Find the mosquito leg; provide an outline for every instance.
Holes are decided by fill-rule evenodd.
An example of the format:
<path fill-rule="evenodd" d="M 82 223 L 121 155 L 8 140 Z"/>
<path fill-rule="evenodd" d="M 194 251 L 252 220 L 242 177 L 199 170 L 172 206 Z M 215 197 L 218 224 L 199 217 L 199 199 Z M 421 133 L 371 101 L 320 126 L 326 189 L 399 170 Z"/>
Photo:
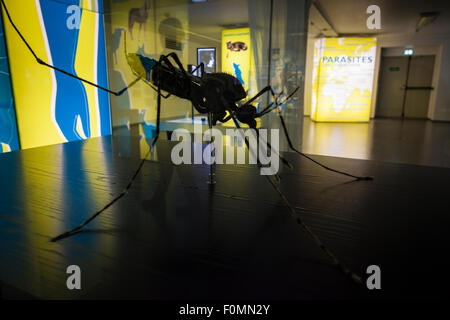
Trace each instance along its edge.
<path fill-rule="evenodd" d="M 205 74 L 205 70 L 203 62 L 200 63 L 201 77 L 203 78 Z"/>
<path fill-rule="evenodd" d="M 267 86 L 265 87 L 253 97 L 244 104 L 250 104 L 255 100 L 257 99 L 266 92 L 269 91 L 271 92 L 272 96 L 275 96 L 275 94 L 272 89 L 271 86 Z"/>
<path fill-rule="evenodd" d="M 211 185 L 213 185 L 216 183 L 215 178 L 216 161 L 214 159 L 214 162 L 209 165 L 210 171 L 207 183 Z M 208 123 L 210 131 L 211 131 L 213 126 L 212 123 L 212 118 L 213 116 L 211 112 L 209 112 L 208 115 Z M 215 157 L 216 151 L 215 153 L 215 148 L 214 150 L 214 154 L 212 153 L 211 152 L 210 157 Z M 212 144 L 212 139 L 211 142 Z"/>
<path fill-rule="evenodd" d="M 158 92 L 157 86 L 156 89 L 150 82 L 144 81 L 144 83 L 148 85 L 151 88 L 157 92 Z M 165 99 L 166 99 L 172 95 L 169 93 L 166 95 L 161 94 L 161 96 Z"/>
<path fill-rule="evenodd" d="M 237 127 L 241 132 L 242 128 L 239 123 L 235 116 L 236 115 L 231 114 L 231 118 Z M 250 153 L 252 149 L 250 147 L 247 137 L 244 136 L 243 138 L 249 152 Z M 274 176 L 278 183 L 282 180 L 277 172 Z M 262 165 L 260 161 L 259 160 L 259 154 L 257 154 L 256 157 L 257 163 L 259 167 L 262 167 Z M 257 136 L 258 142 L 259 144 L 259 133 L 256 128 L 251 127 L 251 129 L 255 129 L 256 134 Z M 273 150 L 270 146 L 269 144 L 267 145 Z M 284 159 L 281 157 L 280 155 L 280 159 Z"/>
<path fill-rule="evenodd" d="M 177 71 L 175 67 L 170 61 L 170 60 L 167 58 L 172 57 L 177 65 L 185 76 L 188 77 L 188 74 L 184 68 L 176 53 L 173 52 L 166 55 L 162 55 L 158 63 L 160 66 L 164 61 L 168 68 L 170 68 L 172 72 L 176 73 Z M 165 98 L 169 97 L 171 94 L 166 95 L 168 96 L 162 96 Z M 159 76 L 158 79 L 158 84 L 160 83 L 159 80 Z M 158 96 L 159 95 L 161 94 L 159 90 Z"/>
<path fill-rule="evenodd" d="M 167 58 L 172 57 L 172 58 L 175 62 L 179 68 L 183 73 L 183 74 L 187 75 L 187 71 L 184 68 L 179 58 L 175 52 L 172 52 L 166 55 Z"/>
<path fill-rule="evenodd" d="M 285 98 L 285 99 L 282 103 L 278 103 L 278 99 L 279 97 L 283 92 L 282 92 L 277 96 L 275 97 L 275 101 L 266 106 L 264 109 L 256 114 L 255 117 L 256 118 L 260 117 L 272 111 L 278 107 L 279 106 L 283 104 L 287 101 L 298 91 L 299 87 L 297 87 L 289 96 Z M 271 107 L 274 105 L 275 103 L 275 107 Z M 273 93 L 272 94 L 275 96 Z"/>
<path fill-rule="evenodd" d="M 265 142 L 267 146 L 271 153 L 272 152 L 276 152 L 279 158 L 283 163 L 285 165 L 290 169 L 293 169 L 293 165 L 281 155 L 279 151 L 277 152 L 272 148 L 271 144 L 267 141 L 265 141 Z M 258 141 L 261 139 L 262 140 L 264 139 L 260 138 L 259 130 L 256 127 L 251 129 L 254 129 L 257 135 Z"/>
<path fill-rule="evenodd" d="M 161 72 L 158 72 L 158 85 L 157 107 L 157 116 L 156 129 L 156 133 L 151 145 L 153 149 L 159 137 L 160 127 L 160 123 L 161 103 Z M 165 56 L 161 56 L 160 59 L 159 64 L 163 60 Z"/>
<path fill-rule="evenodd" d="M 306 233 L 315 243 L 328 257 L 332 261 L 333 265 L 337 267 L 347 276 L 351 279 L 358 284 L 361 284 L 361 277 L 354 273 L 339 260 L 337 258 L 323 243 L 321 240 L 303 220 L 302 218 L 298 216 L 294 206 L 290 202 L 281 190 L 277 184 L 273 181 L 269 175 L 265 175 L 267 180 L 279 195 L 281 199 L 289 210 L 291 215 L 302 228 Z M 240 125 L 234 115 L 232 114 L 232 118 L 237 128 L 241 129 Z M 244 138 L 248 149 L 249 148 L 249 144 L 245 136 Z M 260 162 L 258 160 L 258 165 L 261 166 Z"/>
<path fill-rule="evenodd" d="M 287 129 L 283 116 L 282 116 L 280 111 L 278 109 L 278 115 L 280 119 L 284 133 L 286 137 L 288 144 L 290 148 L 291 149 L 298 154 L 306 158 L 327 170 L 334 172 L 354 178 L 357 180 L 373 180 L 373 177 L 367 176 L 358 176 L 350 174 L 345 172 L 330 168 L 320 163 L 309 156 L 298 150 L 294 147 L 289 135 Z"/>
<path fill-rule="evenodd" d="M 273 102 L 266 107 L 261 112 L 257 113 L 255 117 L 260 117 L 270 112 L 275 109 L 281 105 L 282 105 L 287 101 L 298 91 L 299 87 L 296 88 L 296 89 L 285 98 L 283 102 L 279 103 L 278 102 L 278 98 L 282 93 L 276 97 L 275 102 L 275 107 L 271 108 L 271 107 L 274 103 Z"/>
<path fill-rule="evenodd" d="M 13 21 L 7 8 L 3 0 L 1 0 L 0 3 L 3 8 L 8 20 L 16 32 L 28 49 L 38 63 L 49 68 L 53 69 L 66 75 L 81 81 L 102 90 L 114 95 L 119 96 L 123 94 L 126 90 L 138 82 L 141 78 L 139 77 L 127 86 L 119 91 L 113 91 L 100 85 L 80 77 L 76 75 L 55 66 L 51 65 L 39 58 L 28 42 L 17 27 Z"/>
<path fill-rule="evenodd" d="M 195 67 L 197 68 L 195 68 L 189 73 L 193 74 L 200 68 L 201 73 L 201 77 L 203 77 L 204 71 L 204 65 L 202 61 L 198 66 Z"/>

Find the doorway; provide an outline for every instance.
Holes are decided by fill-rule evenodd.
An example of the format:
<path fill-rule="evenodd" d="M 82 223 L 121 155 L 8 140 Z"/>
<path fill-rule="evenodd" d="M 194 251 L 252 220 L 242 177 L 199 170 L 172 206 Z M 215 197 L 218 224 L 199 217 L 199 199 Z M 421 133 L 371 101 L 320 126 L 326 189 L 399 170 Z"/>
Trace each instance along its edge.
<path fill-rule="evenodd" d="M 421 56 L 388 56 L 382 57 L 380 72 L 380 77 L 376 113 L 376 117 L 405 118 L 427 118 L 431 91 L 433 90 L 432 81 L 435 57 L 434 55 L 425 55 Z"/>

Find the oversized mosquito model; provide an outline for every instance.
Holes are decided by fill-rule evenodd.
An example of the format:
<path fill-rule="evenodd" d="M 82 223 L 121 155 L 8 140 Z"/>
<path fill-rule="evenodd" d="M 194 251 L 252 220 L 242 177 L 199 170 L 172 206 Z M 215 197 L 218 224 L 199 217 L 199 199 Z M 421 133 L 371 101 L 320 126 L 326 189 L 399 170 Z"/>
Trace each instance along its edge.
<path fill-rule="evenodd" d="M 371 177 L 360 177 L 327 167 L 299 151 L 292 144 L 283 118 L 280 111 L 278 99 L 279 95 L 275 94 L 270 86 L 266 87 L 253 97 L 241 103 L 246 98 L 247 94 L 238 79 L 226 73 L 205 73 L 203 63 L 190 73 L 185 70 L 176 53 L 170 53 L 166 55 L 161 55 L 158 61 L 138 54 L 129 54 L 125 52 L 127 61 L 137 78 L 126 87 L 116 92 L 79 77 L 55 66 L 51 65 L 39 58 L 18 29 L 12 20 L 5 4 L 4 0 L 0 0 L 10 23 L 36 60 L 40 64 L 51 68 L 117 96 L 122 94 L 141 79 L 158 93 L 157 98 L 157 112 L 156 133 L 152 143 L 152 148 L 158 139 L 160 128 L 161 97 L 166 98 L 172 95 L 185 99 L 190 100 L 197 111 L 202 114 L 208 114 L 210 126 L 214 125 L 218 122 L 226 122 L 232 119 L 237 128 L 241 128 L 240 123 L 246 124 L 258 134 L 256 126 L 256 120 L 272 111 L 277 110 L 289 147 L 295 152 L 328 170 L 336 172 L 353 178 L 357 180 L 371 180 Z M 297 222 L 320 248 L 342 272 L 356 282 L 361 284 L 361 278 L 350 270 L 342 263 L 336 257 L 321 241 L 303 221 L 297 214 L 294 208 L 280 190 L 276 182 L 272 180 L 270 176 L 265 176 L 288 208 L 290 213 Z M 75 234 L 105 210 L 125 195 L 128 191 L 143 165 L 147 157 L 143 158 L 131 179 L 123 191 L 105 206 L 80 225 L 50 240 L 57 241 Z M 267 91 L 274 97 L 274 101 L 257 113 L 256 107 L 252 103 Z M 201 71 L 201 78 L 193 74 L 199 67 Z M 280 158 L 284 164 L 291 166 L 281 155 Z M 285 99 L 290 99 L 297 89 Z M 246 143 L 248 148 L 248 140 L 244 139 Z M 175 66 L 169 59 L 173 59 Z M 162 91 L 168 92 L 164 96 Z"/>

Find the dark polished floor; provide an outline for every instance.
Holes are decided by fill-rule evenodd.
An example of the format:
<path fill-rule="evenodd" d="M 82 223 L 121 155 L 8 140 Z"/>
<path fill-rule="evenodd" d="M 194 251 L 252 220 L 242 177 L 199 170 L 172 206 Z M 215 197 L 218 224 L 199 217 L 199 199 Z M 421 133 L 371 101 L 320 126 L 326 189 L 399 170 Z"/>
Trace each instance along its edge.
<path fill-rule="evenodd" d="M 437 122 L 419 119 L 372 119 L 367 123 L 320 123 L 311 121 L 309 117 L 303 117 L 302 151 L 309 154 L 389 162 L 450 168 L 450 122 Z M 190 117 L 162 122 L 162 131 L 169 131 L 182 127 L 192 132 L 195 128 Z M 195 118 L 195 123 L 203 125 L 203 131 L 208 128 L 205 116 Z M 280 131 L 280 146 L 282 150 L 288 151 L 284 136 Z M 127 127 L 116 130 L 116 134 L 130 135 Z M 285 118 L 286 123 L 293 127 L 297 119 Z M 155 123 L 151 123 L 149 127 L 154 128 Z M 132 130 L 137 130 L 137 126 L 132 126 Z M 297 145 L 292 136 L 293 144 Z M 222 128 L 220 125 L 215 128 Z"/>
<path fill-rule="evenodd" d="M 397 119 L 373 119 L 368 123 L 315 123 L 305 116 L 303 132 L 303 151 L 307 153 L 349 158 L 373 160 L 389 162 L 442 167 L 450 167 L 450 122 L 434 122 L 429 120 Z"/>
<path fill-rule="evenodd" d="M 204 299 L 238 298 L 259 299 L 315 299 L 436 297 L 445 295 L 450 281 L 446 275 L 450 266 L 445 254 L 449 252 L 448 227 L 450 223 L 448 189 L 450 169 L 376 161 L 314 156 L 326 165 L 359 174 L 375 176 L 375 180 L 355 182 L 348 178 L 325 170 L 307 160 L 290 153 L 285 155 L 294 165 L 293 171 L 282 167 L 280 188 L 296 209 L 297 213 L 338 257 L 354 271 L 364 276 L 368 264 L 380 265 L 382 273 L 382 291 L 373 292 L 354 284 L 332 265 L 291 216 L 278 195 L 254 165 L 220 165 L 217 169 L 217 183 L 213 188 L 206 183 L 209 170 L 207 165 L 172 165 L 170 159 L 171 142 L 159 141 L 152 161 L 146 161 L 130 192 L 96 219 L 81 233 L 55 243 L 49 242 L 51 238 L 81 223 L 122 191 L 148 147 L 148 141 L 137 134 L 110 136 L 14 152 L 0 156 L 0 235 L 0 277 L 2 293 L 8 298 L 20 293 L 38 298 L 88 299 L 97 298 Z M 66 288 L 66 267 L 73 264 L 80 265 L 82 272 L 82 291 L 71 291 Z"/>

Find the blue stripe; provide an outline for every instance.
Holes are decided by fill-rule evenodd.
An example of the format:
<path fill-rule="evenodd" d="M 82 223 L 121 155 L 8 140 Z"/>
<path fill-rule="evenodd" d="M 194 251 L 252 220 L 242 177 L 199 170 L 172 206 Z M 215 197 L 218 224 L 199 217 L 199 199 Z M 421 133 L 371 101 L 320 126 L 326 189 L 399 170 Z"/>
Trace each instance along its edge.
<path fill-rule="evenodd" d="M 40 0 L 41 8 L 49 45 L 51 53 L 53 64 L 58 67 L 71 73 L 76 75 L 75 66 L 75 62 L 79 31 L 78 29 L 67 29 L 66 22 L 68 15 L 66 12 L 67 6 L 63 4 L 46 0 Z M 78 115 L 80 116 L 84 132 L 88 138 L 90 135 L 88 101 L 84 86 L 81 81 L 78 80 L 59 72 L 55 72 L 57 88 L 55 111 L 55 118 L 65 137 L 70 141 L 82 139 L 75 130 L 76 119 Z"/>
<path fill-rule="evenodd" d="M 97 71 L 98 83 L 102 86 L 108 88 L 107 64 L 106 59 L 105 37 L 103 15 L 99 14 L 99 25 L 98 48 L 98 56 Z M 110 104 L 109 98 L 109 94 L 102 90 L 98 90 L 99 110 L 100 115 L 101 131 L 101 135 L 107 135 L 111 134 Z"/>
<path fill-rule="evenodd" d="M 15 112 L 10 79 L 10 73 L 8 63 L 3 27 L 2 18 L 0 13 L 0 141 L 9 145 L 12 151 L 20 149 L 19 143 Z M 2 153 L 2 149 L 0 145 L 0 153 Z"/>
<path fill-rule="evenodd" d="M 104 11 L 103 0 L 98 0 L 98 7 L 96 11 L 102 14 L 104 13 Z"/>

